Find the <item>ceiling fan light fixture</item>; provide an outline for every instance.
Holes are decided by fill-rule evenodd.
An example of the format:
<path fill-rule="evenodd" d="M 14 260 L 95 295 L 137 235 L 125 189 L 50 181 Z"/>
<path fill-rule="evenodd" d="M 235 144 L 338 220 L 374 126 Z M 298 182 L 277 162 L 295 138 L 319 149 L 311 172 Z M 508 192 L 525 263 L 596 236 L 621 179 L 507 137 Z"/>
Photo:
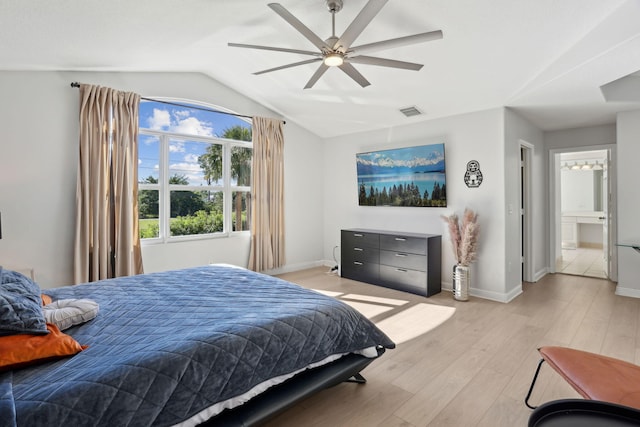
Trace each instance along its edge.
<path fill-rule="evenodd" d="M 325 56 L 323 61 L 326 66 L 332 67 L 337 66 L 341 66 L 344 62 L 344 56 L 341 54 L 337 52 L 332 52 L 334 53 L 330 53 Z"/>

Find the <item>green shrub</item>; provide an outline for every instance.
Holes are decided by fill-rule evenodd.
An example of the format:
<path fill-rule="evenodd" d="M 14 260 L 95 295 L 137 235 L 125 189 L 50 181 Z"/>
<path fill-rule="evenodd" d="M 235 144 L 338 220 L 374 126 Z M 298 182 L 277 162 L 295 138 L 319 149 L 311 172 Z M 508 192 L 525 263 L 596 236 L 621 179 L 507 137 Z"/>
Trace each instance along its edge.
<path fill-rule="evenodd" d="M 212 212 L 208 213 L 203 210 L 195 212 L 195 215 L 179 216 L 171 220 L 170 227 L 170 231 L 172 236 L 186 235 L 203 234 L 221 232 L 223 231 L 223 218 L 222 213 L 216 213 Z"/>

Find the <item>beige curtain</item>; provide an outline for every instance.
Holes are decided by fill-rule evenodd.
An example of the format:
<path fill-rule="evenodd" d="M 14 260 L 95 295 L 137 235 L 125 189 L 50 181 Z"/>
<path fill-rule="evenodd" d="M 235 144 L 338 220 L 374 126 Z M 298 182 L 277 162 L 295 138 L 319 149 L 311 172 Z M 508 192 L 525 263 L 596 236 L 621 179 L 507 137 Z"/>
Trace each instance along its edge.
<path fill-rule="evenodd" d="M 262 271 L 284 266 L 284 162 L 283 153 L 284 149 L 283 122 L 273 119 L 254 117 L 252 130 L 253 140 L 251 222 L 251 241 L 249 261 L 249 269 L 256 271 Z"/>
<path fill-rule="evenodd" d="M 114 277 L 138 274 L 143 272 L 138 225 L 137 168 L 138 112 L 140 96 L 136 94 L 103 87 L 81 84 L 80 89 L 80 125 L 79 158 L 76 198 L 76 228 L 74 262 L 74 278 L 76 283 L 80 283 Z"/>

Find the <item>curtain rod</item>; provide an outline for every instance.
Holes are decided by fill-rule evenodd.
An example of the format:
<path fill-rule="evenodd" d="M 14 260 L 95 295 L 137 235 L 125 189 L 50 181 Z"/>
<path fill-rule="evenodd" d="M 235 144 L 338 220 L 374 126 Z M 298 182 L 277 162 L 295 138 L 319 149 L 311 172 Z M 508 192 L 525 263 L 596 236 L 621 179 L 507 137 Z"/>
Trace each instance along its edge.
<path fill-rule="evenodd" d="M 140 98 L 144 100 L 156 102 L 165 104 L 187 108 L 195 109 L 205 111 L 229 115 L 246 118 L 253 119 L 253 116 L 244 115 L 235 113 L 227 112 L 208 108 L 182 104 L 178 103 L 150 98 L 141 96 Z M 79 88 L 81 83 L 76 82 L 72 82 L 70 86 L 73 88 Z M 281 121 L 285 124 L 286 124 L 286 121 Z"/>

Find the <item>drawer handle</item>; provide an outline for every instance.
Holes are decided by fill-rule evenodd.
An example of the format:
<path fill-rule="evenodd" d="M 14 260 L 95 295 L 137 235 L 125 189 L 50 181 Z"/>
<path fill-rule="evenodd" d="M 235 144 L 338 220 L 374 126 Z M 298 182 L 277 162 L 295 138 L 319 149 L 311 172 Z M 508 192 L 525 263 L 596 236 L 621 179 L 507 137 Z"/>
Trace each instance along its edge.
<path fill-rule="evenodd" d="M 363 235 L 358 233 L 354 233 L 353 236 L 356 237 L 363 237 Z"/>
<path fill-rule="evenodd" d="M 358 247 L 354 247 L 353 250 L 356 251 L 363 251 L 363 249 Z"/>
<path fill-rule="evenodd" d="M 354 265 L 357 265 L 360 266 L 364 264 L 361 262 L 354 261 Z"/>
<path fill-rule="evenodd" d="M 404 238 L 396 237 L 395 240 L 398 241 L 402 241 L 402 242 L 406 241 L 406 238 Z"/>
<path fill-rule="evenodd" d="M 408 257 L 408 254 L 400 253 L 396 253 L 395 256 L 398 257 Z"/>
<path fill-rule="evenodd" d="M 409 270 L 398 268 L 394 269 L 398 272 L 401 272 L 405 273 Z"/>

